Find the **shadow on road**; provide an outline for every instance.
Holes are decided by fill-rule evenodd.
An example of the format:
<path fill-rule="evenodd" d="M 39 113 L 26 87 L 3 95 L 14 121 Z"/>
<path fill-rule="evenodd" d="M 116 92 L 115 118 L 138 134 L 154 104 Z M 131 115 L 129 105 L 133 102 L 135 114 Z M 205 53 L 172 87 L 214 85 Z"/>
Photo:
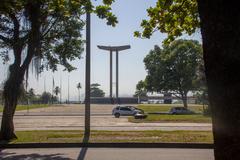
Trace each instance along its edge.
<path fill-rule="evenodd" d="M 37 159 L 46 160 L 72 160 L 68 158 L 63 156 L 64 155 L 59 153 L 55 154 L 47 154 L 41 155 L 36 153 L 30 154 L 26 154 L 16 155 L 16 153 L 12 152 L 2 152 L 0 149 L 0 159 L 7 160 L 26 160 L 24 159 L 29 160 Z"/>
<path fill-rule="evenodd" d="M 82 147 L 78 156 L 77 160 L 84 160 L 88 149 L 87 147 L 83 147 L 83 149 Z M 82 142 L 83 144 L 87 144 L 89 141 L 89 139 L 90 135 L 88 134 L 84 134 L 84 137 Z"/>

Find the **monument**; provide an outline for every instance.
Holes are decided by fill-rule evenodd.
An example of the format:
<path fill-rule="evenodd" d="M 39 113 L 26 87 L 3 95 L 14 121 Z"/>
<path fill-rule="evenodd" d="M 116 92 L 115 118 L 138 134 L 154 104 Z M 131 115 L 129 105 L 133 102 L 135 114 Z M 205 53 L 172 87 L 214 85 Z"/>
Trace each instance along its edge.
<path fill-rule="evenodd" d="M 118 95 L 119 91 L 119 75 L 118 70 L 119 64 L 118 60 L 119 52 L 125 50 L 130 49 L 130 45 L 118 46 L 102 46 L 98 45 L 99 50 L 100 49 L 109 51 L 110 55 L 110 96 L 109 94 L 111 101 L 111 103 L 113 103 L 112 88 L 112 56 L 113 52 L 116 52 L 116 98 L 118 104 L 119 102 L 119 98 L 118 100 L 119 93 Z"/>

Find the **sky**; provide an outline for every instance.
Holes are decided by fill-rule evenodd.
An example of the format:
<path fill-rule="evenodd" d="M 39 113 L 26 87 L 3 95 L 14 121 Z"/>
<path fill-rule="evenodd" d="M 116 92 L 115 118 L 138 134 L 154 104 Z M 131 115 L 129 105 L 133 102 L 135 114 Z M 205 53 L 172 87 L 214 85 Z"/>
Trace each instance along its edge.
<path fill-rule="evenodd" d="M 137 38 L 133 36 L 134 31 L 141 30 L 140 25 L 142 19 L 147 19 L 147 14 L 146 9 L 152 6 L 154 6 L 157 0 L 116 0 L 112 7 L 112 11 L 117 17 L 119 22 L 115 27 L 107 26 L 105 21 L 92 14 L 91 21 L 91 83 L 99 83 L 101 89 L 105 92 L 107 97 L 109 94 L 109 52 L 97 48 L 97 45 L 115 46 L 118 45 L 131 45 L 131 49 L 123 51 L 119 53 L 119 96 L 131 96 L 134 94 L 136 85 L 138 81 L 145 79 L 146 73 L 144 66 L 143 59 L 155 45 L 161 46 L 162 42 L 167 35 L 157 32 L 149 39 L 145 39 Z M 73 61 L 72 64 L 78 69 L 69 73 L 65 71 L 64 72 L 62 67 L 59 67 L 58 71 L 53 73 L 50 70 L 43 73 L 37 78 L 34 72 L 33 74 L 30 69 L 29 83 L 28 88 L 33 88 L 37 94 L 41 94 L 45 90 L 52 93 L 53 78 L 54 80 L 55 86 L 60 86 L 60 79 L 62 79 L 62 101 L 66 100 L 68 97 L 68 81 L 69 83 L 69 97 L 71 101 L 78 100 L 78 96 L 77 83 L 81 82 L 82 88 L 80 91 L 81 99 L 84 99 L 85 85 L 85 50 L 82 55 L 82 59 Z M 0 82 L 3 82 L 7 76 L 7 65 L 3 65 L 0 60 L 1 65 L 0 72 Z M 116 76 L 115 58 L 115 54 L 113 54 L 113 97 L 115 94 L 115 88 Z M 200 34 L 198 33 L 191 36 L 184 35 L 182 38 L 195 39 L 200 40 Z M 85 29 L 83 32 L 85 38 Z M 45 81 L 45 87 L 43 86 Z"/>

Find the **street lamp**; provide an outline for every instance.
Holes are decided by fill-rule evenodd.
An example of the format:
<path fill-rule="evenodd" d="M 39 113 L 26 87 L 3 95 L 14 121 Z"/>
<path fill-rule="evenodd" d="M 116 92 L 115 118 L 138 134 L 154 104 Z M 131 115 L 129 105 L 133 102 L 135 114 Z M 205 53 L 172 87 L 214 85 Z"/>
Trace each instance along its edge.
<path fill-rule="evenodd" d="M 91 30 L 90 24 L 91 18 L 90 11 L 87 11 L 86 16 L 86 65 L 85 88 L 85 135 L 88 136 L 90 135 L 90 70 L 90 56 L 91 58 L 90 45 L 91 40 L 90 33 L 90 28 Z"/>

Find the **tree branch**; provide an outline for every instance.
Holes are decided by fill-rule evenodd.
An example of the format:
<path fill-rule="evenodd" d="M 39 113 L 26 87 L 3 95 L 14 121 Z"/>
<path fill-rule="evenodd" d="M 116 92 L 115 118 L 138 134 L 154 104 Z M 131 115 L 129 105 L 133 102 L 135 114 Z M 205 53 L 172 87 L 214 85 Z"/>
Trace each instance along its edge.
<path fill-rule="evenodd" d="M 19 29 L 20 25 L 18 20 L 14 14 L 10 13 L 9 12 L 9 16 L 12 20 L 14 25 L 14 36 L 13 34 L 14 39 L 17 38 L 19 38 Z"/>
<path fill-rule="evenodd" d="M 58 20 L 58 18 L 56 18 L 54 22 L 52 24 L 48 29 L 47 28 L 45 32 L 44 30 L 45 34 L 44 32 L 43 35 L 40 37 L 42 38 L 46 36 L 51 30 L 57 22 Z"/>
<path fill-rule="evenodd" d="M 8 44 L 12 43 L 11 42 L 11 39 L 6 37 L 2 35 L 0 35 L 0 39 L 4 42 Z"/>
<path fill-rule="evenodd" d="M 182 8 L 184 4 L 186 1 L 187 0 L 183 0 L 180 6 L 179 6 L 173 10 L 170 10 L 172 13 L 177 11 L 181 8 Z"/>

